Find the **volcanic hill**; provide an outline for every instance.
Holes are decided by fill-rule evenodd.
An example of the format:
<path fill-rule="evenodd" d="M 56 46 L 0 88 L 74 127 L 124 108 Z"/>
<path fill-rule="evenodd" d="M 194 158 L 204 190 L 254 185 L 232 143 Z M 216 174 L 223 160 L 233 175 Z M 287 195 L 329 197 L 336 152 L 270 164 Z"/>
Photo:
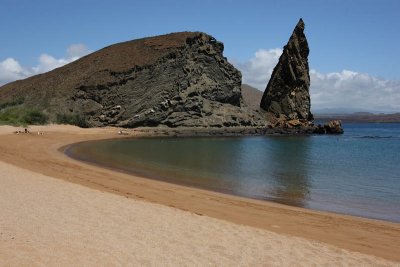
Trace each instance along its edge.
<path fill-rule="evenodd" d="M 109 46 L 53 71 L 10 83 L 0 88 L 0 101 L 5 102 L 23 98 L 25 106 L 42 110 L 54 121 L 56 114 L 65 116 L 76 115 L 82 116 L 90 126 L 112 126 L 129 127 L 166 125 L 171 127 L 184 126 L 209 126 L 213 127 L 232 126 L 265 126 L 266 122 L 260 114 L 242 105 L 241 88 L 241 73 L 231 65 L 223 55 L 224 45 L 208 34 L 197 32 L 181 32 L 120 43 Z"/>

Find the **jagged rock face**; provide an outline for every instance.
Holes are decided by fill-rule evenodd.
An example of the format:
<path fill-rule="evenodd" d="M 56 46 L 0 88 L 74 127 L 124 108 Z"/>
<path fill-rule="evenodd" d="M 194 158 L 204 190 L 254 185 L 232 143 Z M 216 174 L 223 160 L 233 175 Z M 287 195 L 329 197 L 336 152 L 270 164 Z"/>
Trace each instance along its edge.
<path fill-rule="evenodd" d="M 224 104 L 230 104 L 239 108 L 241 95 L 240 86 L 241 77 L 239 72 L 222 57 L 223 45 L 210 36 L 202 34 L 187 38 L 185 46 L 158 59 L 155 64 L 143 67 L 137 67 L 124 72 L 110 72 L 109 75 L 114 76 L 117 83 L 110 85 L 82 86 L 77 89 L 73 98 L 75 109 L 79 108 L 83 103 L 87 109 L 83 111 L 90 116 L 90 122 L 95 125 L 114 125 L 126 127 L 145 126 L 154 126 L 160 124 L 164 124 L 168 126 L 187 126 L 212 124 L 216 118 L 210 118 L 214 113 L 214 108 L 219 108 Z M 150 40 L 148 45 L 152 45 Z"/>
<path fill-rule="evenodd" d="M 290 120 L 297 119 L 309 121 L 313 119 L 310 109 L 310 97 L 309 93 L 310 81 L 308 61 L 309 47 L 304 32 L 304 21 L 300 19 L 283 51 L 278 63 L 274 69 L 265 91 L 261 100 L 260 107 L 266 111 L 274 113 L 276 117 L 284 115 Z"/>
<path fill-rule="evenodd" d="M 259 125 L 263 123 L 258 114 L 241 106 L 241 74 L 223 56 L 223 44 L 207 34 L 198 32 L 184 32 L 136 40 L 107 47 L 59 69 L 21 81 L 9 84 L 0 88 L 0 98 L 22 95 L 26 96 L 26 104 L 46 110 L 50 114 L 79 114 L 84 116 L 91 126 L 104 126 L 108 125 L 126 127 L 165 125 L 170 127 L 185 126 L 238 126 Z"/>

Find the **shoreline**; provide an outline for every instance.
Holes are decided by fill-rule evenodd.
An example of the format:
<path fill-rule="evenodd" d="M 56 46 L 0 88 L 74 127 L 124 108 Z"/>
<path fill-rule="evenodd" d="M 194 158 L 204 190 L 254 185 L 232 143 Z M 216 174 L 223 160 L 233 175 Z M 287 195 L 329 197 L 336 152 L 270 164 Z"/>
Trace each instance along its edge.
<path fill-rule="evenodd" d="M 43 135 L 20 135 L 12 134 L 13 127 L 4 127 L 0 131 L 0 160 L 18 167 L 102 191 L 109 192 L 131 198 L 160 204 L 197 214 L 270 231 L 291 236 L 295 236 L 330 244 L 348 250 L 376 256 L 395 261 L 400 261 L 400 256 L 397 252 L 400 248 L 400 224 L 382 221 L 288 206 L 271 202 L 250 199 L 189 187 L 183 186 L 122 173 L 78 161 L 70 158 L 59 151 L 62 147 L 75 143 L 85 141 L 127 137 L 130 138 L 150 133 L 133 131 L 128 135 L 117 135 L 118 128 L 82 129 L 70 126 L 31 126 L 32 131 L 42 131 Z"/>
<path fill-rule="evenodd" d="M 325 209 L 315 209 L 295 204 L 295 201 L 288 199 L 282 199 L 280 200 L 269 197 L 260 198 L 236 193 L 236 191 L 227 189 L 214 187 L 207 185 L 196 183 L 186 182 L 179 179 L 170 178 L 172 174 L 159 173 L 159 172 L 148 169 L 136 169 L 120 167 L 116 167 L 103 162 L 100 163 L 91 157 L 84 157 L 85 153 L 78 152 L 74 151 L 74 147 L 84 143 L 89 143 L 94 142 L 95 144 L 98 140 L 91 140 L 70 144 L 57 149 L 62 153 L 75 160 L 81 162 L 97 167 L 133 176 L 137 176 L 146 179 L 163 182 L 190 188 L 204 190 L 216 193 L 248 199 L 279 204 L 291 207 L 296 207 L 312 211 L 332 213 L 334 214 L 361 218 L 386 222 L 400 224 L 400 220 L 393 220 L 376 217 L 370 217 L 356 214 L 336 212 Z M 171 136 L 157 135 L 132 137 L 116 138 L 104 139 L 104 141 L 109 141 L 125 139 L 127 140 L 132 139 L 149 139 L 153 138 L 157 139 L 182 138 L 240 138 L 244 136 L 229 136 L 225 137 L 205 136 L 192 136 L 184 134 L 183 136 Z M 268 135 L 266 136 L 280 137 L 275 135 Z M 254 137 L 254 135 L 250 135 L 249 137 Z"/>

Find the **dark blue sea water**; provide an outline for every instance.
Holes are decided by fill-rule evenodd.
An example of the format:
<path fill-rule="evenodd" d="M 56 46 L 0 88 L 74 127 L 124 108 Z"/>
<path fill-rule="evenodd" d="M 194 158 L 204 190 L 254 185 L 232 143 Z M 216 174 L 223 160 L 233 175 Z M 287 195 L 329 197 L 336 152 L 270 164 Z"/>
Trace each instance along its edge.
<path fill-rule="evenodd" d="M 258 199 L 269 200 L 296 206 L 391 221 L 400 222 L 400 124 L 385 124 L 381 123 L 361 124 L 344 124 L 345 134 L 326 136 L 275 136 L 220 138 L 169 138 L 110 140 L 83 143 L 70 147 L 66 153 L 75 158 L 126 171 L 141 174 L 151 178 Z"/>

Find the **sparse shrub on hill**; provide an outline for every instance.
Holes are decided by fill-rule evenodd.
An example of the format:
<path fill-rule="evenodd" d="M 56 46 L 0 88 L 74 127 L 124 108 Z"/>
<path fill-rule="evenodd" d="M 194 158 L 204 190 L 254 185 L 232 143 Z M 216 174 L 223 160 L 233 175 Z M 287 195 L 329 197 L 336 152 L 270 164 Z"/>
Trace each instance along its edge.
<path fill-rule="evenodd" d="M 4 109 L 8 107 L 16 106 L 20 105 L 24 103 L 24 98 L 22 97 L 18 97 L 20 98 L 17 98 L 13 100 L 5 102 L 0 103 L 0 110 Z"/>
<path fill-rule="evenodd" d="M 90 126 L 84 117 L 80 115 L 76 114 L 57 114 L 56 117 L 56 123 L 61 124 L 68 124 L 77 126 L 82 128 L 86 128 L 90 127 Z"/>
<path fill-rule="evenodd" d="M 7 124 L 17 126 L 25 126 L 30 124 L 37 125 L 42 125 L 48 123 L 48 116 L 41 111 L 34 109 L 27 108 L 17 104 L 17 106 L 8 104 L 9 105 L 3 105 L 0 111 L 0 124 Z"/>
<path fill-rule="evenodd" d="M 38 110 L 32 109 L 34 110 L 26 110 L 26 112 L 23 117 L 23 119 L 27 124 L 36 125 L 42 125 L 47 123 L 48 121 L 48 116 L 42 112 Z"/>

